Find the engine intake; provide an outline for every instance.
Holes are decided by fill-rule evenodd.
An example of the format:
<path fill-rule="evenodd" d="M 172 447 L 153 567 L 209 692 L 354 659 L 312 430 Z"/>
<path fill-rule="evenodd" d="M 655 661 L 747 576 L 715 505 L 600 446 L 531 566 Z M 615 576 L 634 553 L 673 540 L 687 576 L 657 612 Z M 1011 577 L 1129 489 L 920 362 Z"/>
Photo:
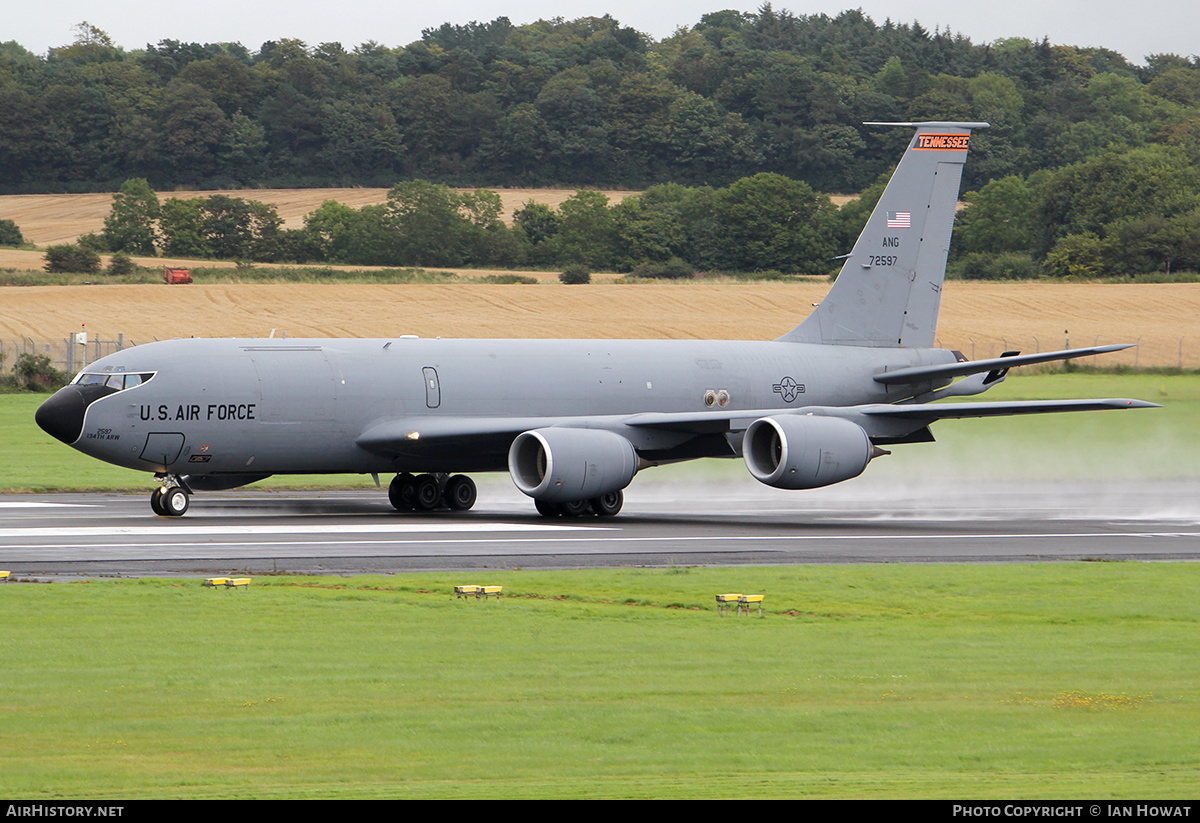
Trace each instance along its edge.
<path fill-rule="evenodd" d="M 783 415 L 758 419 L 747 428 L 743 442 L 743 456 L 750 473 L 762 483 L 782 489 L 812 489 L 840 482 L 857 476 L 862 473 L 873 455 L 874 448 L 865 430 L 850 421 L 835 417 Z"/>
<path fill-rule="evenodd" d="M 625 437 L 603 430 L 571 428 L 547 428 L 524 432 L 516 437 L 509 450 L 508 461 L 510 473 L 517 487 L 527 495 L 551 503 L 570 502 L 589 499 L 623 489 L 630 483 L 637 470 L 637 456 L 633 446 Z"/>

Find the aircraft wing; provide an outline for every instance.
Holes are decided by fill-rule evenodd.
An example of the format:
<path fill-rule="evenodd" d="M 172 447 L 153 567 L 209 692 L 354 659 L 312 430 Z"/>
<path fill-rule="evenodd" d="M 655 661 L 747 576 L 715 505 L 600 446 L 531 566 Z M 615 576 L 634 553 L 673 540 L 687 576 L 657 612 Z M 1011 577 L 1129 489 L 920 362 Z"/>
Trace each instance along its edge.
<path fill-rule="evenodd" d="M 846 407 L 818 406 L 784 409 L 741 410 L 726 412 L 668 413 L 641 413 L 624 418 L 624 425 L 704 432 L 741 430 L 760 417 L 794 414 L 811 414 L 852 418 L 863 416 L 931 422 L 940 419 L 1005 416 L 1054 412 L 1103 410 L 1133 408 L 1157 408 L 1157 404 L 1139 400 L 1110 398 L 1100 399 L 1024 401 L 908 404 L 872 404 Z"/>
<path fill-rule="evenodd" d="M 640 430 L 692 436 L 743 432 L 754 421 L 764 417 L 788 415 L 814 415 L 845 418 L 864 428 L 870 437 L 890 439 L 905 435 L 940 419 L 975 418 L 1076 411 L 1087 411 L 1159 407 L 1155 404 L 1136 399 L 1100 399 L 908 404 L 871 404 L 845 407 L 815 406 L 792 409 L 716 410 L 689 412 L 647 412 L 628 415 L 608 415 L 560 417 L 509 417 L 491 416 L 410 418 L 382 422 L 357 437 L 356 444 L 369 451 L 391 457 L 416 457 L 444 451 L 448 443 L 465 452 L 494 454 L 499 462 L 514 438 L 525 431 L 553 427 L 603 429 L 641 440 L 635 433 Z"/>
<path fill-rule="evenodd" d="M 904 405 L 878 404 L 851 408 L 865 415 L 932 422 L 939 419 L 954 419 L 988 417 L 1075 411 L 1091 411 L 1133 408 L 1158 408 L 1157 404 L 1139 400 L 1117 398 L 1097 399 L 1023 401 L 912 404 Z"/>

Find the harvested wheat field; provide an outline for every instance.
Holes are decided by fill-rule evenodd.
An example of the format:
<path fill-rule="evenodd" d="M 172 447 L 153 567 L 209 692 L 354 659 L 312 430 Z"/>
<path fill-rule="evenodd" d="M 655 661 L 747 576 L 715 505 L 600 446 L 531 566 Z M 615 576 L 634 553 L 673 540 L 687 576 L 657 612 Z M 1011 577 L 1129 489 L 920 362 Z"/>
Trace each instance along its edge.
<path fill-rule="evenodd" d="M 446 285 L 242 284 L 45 286 L 0 288 L 0 340 L 9 346 L 23 337 L 48 343 L 85 328 L 92 336 L 138 343 L 185 336 L 311 336 L 388 337 L 410 333 L 426 337 L 639 338 L 773 339 L 796 325 L 830 288 L 826 281 L 799 282 L 562 285 Z M 1140 343 L 1139 348 L 1095 359 L 1094 363 L 1200 368 L 1200 284 L 1067 285 L 1038 283 L 988 284 L 951 282 L 945 287 L 937 342 L 942 347 L 957 348 L 974 360 L 998 355 L 1007 348 L 1030 352 L 1108 343 Z"/>
<path fill-rule="evenodd" d="M 112 193 L 87 194 L 0 195 L 0 219 L 11 219 L 16 222 L 28 242 L 40 246 L 73 242 L 82 234 L 102 231 L 104 219 L 110 214 L 113 201 Z M 354 208 L 386 202 L 388 188 L 331 188 L 326 189 L 267 189 L 159 192 L 159 199 L 204 197 L 219 194 L 262 202 L 275 206 L 286 228 L 302 228 L 304 217 L 331 199 Z M 531 200 L 555 207 L 575 194 L 575 189 L 494 189 L 501 197 L 503 219 L 510 223 L 513 212 Z M 635 192 L 623 190 L 604 190 L 613 205 Z"/>

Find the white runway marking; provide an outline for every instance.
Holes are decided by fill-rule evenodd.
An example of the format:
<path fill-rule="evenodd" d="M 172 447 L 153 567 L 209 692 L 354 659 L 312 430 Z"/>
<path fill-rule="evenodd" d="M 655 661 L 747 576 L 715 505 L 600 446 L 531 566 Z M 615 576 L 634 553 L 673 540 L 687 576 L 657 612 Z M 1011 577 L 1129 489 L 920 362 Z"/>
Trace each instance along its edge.
<path fill-rule="evenodd" d="M 59 503 L 33 502 L 13 501 L 0 501 L 0 508 L 95 508 L 100 507 L 99 504 L 81 504 Z"/>
<path fill-rule="evenodd" d="M 385 537 L 374 540 L 339 540 L 336 545 L 343 549 L 355 546 L 403 545 L 414 544 L 494 545 L 511 543 L 528 546 L 538 543 L 560 544 L 564 542 L 609 545 L 617 543 L 710 542 L 733 543 L 767 543 L 787 541 L 852 541 L 872 542 L 898 540 L 917 540 L 938 542 L 962 539 L 962 535 L 929 534 L 923 535 L 734 535 L 718 536 L 694 535 L 628 537 L 606 536 L 578 536 L 559 534 L 546 536 L 546 540 L 532 540 L 528 538 L 475 538 L 438 540 Z M 1134 533 L 1083 532 L 1075 533 L 985 534 L 968 535 L 971 539 L 1015 541 L 1046 539 L 1150 538 L 1198 538 L 1200 533 L 1188 532 L 1150 532 Z M 242 542 L 227 544 L 242 547 L 307 547 L 327 551 L 329 545 L 307 540 Z M 66 543 L 54 544 L 54 548 L 112 548 L 135 547 L 141 544 L 125 542 L 91 542 L 76 544 Z M 217 544 L 170 541 L 170 549 L 175 550 L 188 547 L 212 547 Z M 8 544 L 3 549 L 46 548 L 44 544 Z M 567 529 L 585 531 L 595 527 L 534 527 L 536 529 Z M 101 532 L 115 536 L 131 532 L 125 529 L 117 534 Z M 285 528 L 276 533 L 289 533 Z M 513 532 L 521 527 L 506 529 Z M 136 537 L 140 532 L 129 535 Z"/>
<path fill-rule="evenodd" d="M 189 525 L 130 527 L 113 526 L 0 528 L 0 538 L 79 537 L 127 536 L 131 537 L 232 536 L 253 535 L 314 534 L 345 535 L 376 534 L 399 535 L 430 534 L 455 534 L 487 532 L 549 532 L 606 531 L 607 527 L 508 523 L 364 524 L 323 524 L 302 523 L 291 525 L 239 525 L 217 526 Z"/>

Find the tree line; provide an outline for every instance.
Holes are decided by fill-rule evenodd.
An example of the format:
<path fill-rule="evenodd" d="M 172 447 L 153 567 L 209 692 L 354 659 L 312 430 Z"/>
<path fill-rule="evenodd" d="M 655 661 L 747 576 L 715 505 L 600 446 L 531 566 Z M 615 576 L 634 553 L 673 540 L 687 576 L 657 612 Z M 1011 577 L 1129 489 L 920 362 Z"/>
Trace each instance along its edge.
<path fill-rule="evenodd" d="M 828 192 L 859 192 L 893 164 L 903 136 L 859 128 L 863 121 L 986 120 L 994 126 L 975 141 L 976 155 L 966 172 L 968 187 L 1083 161 L 1113 146 L 1174 145 L 1196 152 L 1200 136 L 1200 64 L 1175 55 L 1152 55 L 1139 67 L 1113 51 L 1010 38 L 978 46 L 962 35 L 891 21 L 878 24 L 857 10 L 836 15 L 797 15 L 765 5 L 756 13 L 718 11 L 658 42 L 607 16 L 514 25 L 507 19 L 427 29 L 419 41 L 400 47 L 273 40 L 252 51 L 237 43 L 190 43 L 168 40 L 127 52 L 102 31 L 84 22 L 73 42 L 37 56 L 13 41 L 0 46 L 0 192 L 115 190 L 124 179 L 145 178 L 156 187 L 383 185 L 414 177 L 457 186 L 645 187 L 662 183 L 721 186 L 761 172 L 781 174 Z"/>
<path fill-rule="evenodd" d="M 112 274 L 132 268 L 129 254 L 285 263 L 315 263 L 397 267 L 586 268 L 681 278 L 695 271 L 773 271 L 792 274 L 831 274 L 856 238 L 887 183 L 887 174 L 842 208 L 803 182 L 762 172 L 722 188 L 657 185 L 612 205 L 598 190 L 579 190 L 556 208 L 529 200 L 506 221 L 498 193 L 487 189 L 459 190 L 421 180 L 400 182 L 389 189 L 385 203 L 356 209 L 331 199 L 304 217 L 303 228 L 285 229 L 273 205 L 225 194 L 161 200 L 145 179 L 127 180 L 116 195 L 101 232 L 83 236 L 78 245 L 51 247 L 46 258 L 51 271 L 98 271 L 98 252 L 117 253 Z M 1108 154 L 1029 178 L 1011 175 L 964 194 L 965 206 L 956 217 L 950 274 L 977 279 L 1018 279 L 1045 275 L 1093 277 L 1200 270 L 1200 170 L 1165 148 L 1148 148 Z M 0 220 L 0 229 L 20 242 L 19 227 Z"/>
<path fill-rule="evenodd" d="M 390 188 L 385 203 L 356 209 L 330 199 L 305 217 L 303 228 L 285 229 L 273 205 L 223 194 L 161 200 L 144 178 L 125 180 L 99 233 L 84 235 L 79 244 L 92 252 L 228 259 L 264 262 L 319 263 L 406 267 L 561 268 L 575 263 L 588 268 L 628 272 L 647 264 L 675 264 L 659 270 L 662 276 L 681 276 L 694 270 L 773 271 L 825 275 L 835 269 L 837 251 L 857 234 L 865 217 L 853 209 L 839 211 L 829 196 L 781 175 L 761 173 L 719 189 L 663 184 L 613 204 L 601 192 L 582 189 L 555 208 L 529 200 L 505 222 L 499 195 L 490 189 L 460 190 L 422 180 L 404 181 Z"/>
<path fill-rule="evenodd" d="M 892 22 L 876 23 L 856 10 L 836 15 L 797 15 L 766 5 L 756 13 L 716 12 L 658 42 L 606 17 L 442 25 L 404 47 L 271 40 L 254 53 L 237 43 L 201 44 L 165 40 L 141 50 L 122 50 L 100 29 L 81 23 L 75 41 L 38 57 L 14 42 L 0 44 L 0 192 L 117 189 L 114 216 L 129 184 L 152 188 L 359 185 L 392 186 L 387 204 L 357 210 L 330 202 L 307 217 L 304 229 L 284 230 L 271 208 L 236 196 L 163 200 L 145 229 L 105 228 L 98 247 L 244 259 L 428 265 L 586 265 L 622 270 L 677 258 L 696 268 L 826 272 L 852 238 L 907 139 L 901 130 L 862 128 L 862 121 L 985 120 L 993 127 L 973 136 L 952 266 L 966 276 L 1104 275 L 1200 268 L 1195 242 L 1200 188 L 1200 59 L 1151 54 L 1141 66 L 1110 50 L 1009 38 L 978 46 L 960 34 Z M 646 191 L 615 206 L 584 190 L 557 210 L 526 204 L 506 226 L 490 191 L 454 192 L 446 186 L 626 186 Z M 866 191 L 859 203 L 838 211 L 814 192 Z"/>
<path fill-rule="evenodd" d="M 462 191 L 426 181 L 404 181 L 390 188 L 385 203 L 356 209 L 330 199 L 305 217 L 303 228 L 286 230 L 272 205 L 223 194 L 161 201 L 144 178 L 124 182 L 101 232 L 80 240 L 91 251 L 273 262 L 429 267 L 560 268 L 574 264 L 597 270 L 633 271 L 640 266 L 672 265 L 651 270 L 662 276 L 684 276 L 694 271 L 774 271 L 804 274 L 833 274 L 861 230 L 887 182 L 888 172 L 841 209 L 805 183 L 770 173 L 760 173 L 720 188 L 658 184 L 613 205 L 600 191 L 581 190 L 555 208 L 529 200 L 506 221 L 498 193 L 484 189 Z M 963 194 L 965 205 L 956 216 L 950 274 L 976 279 L 1020 279 L 1039 276 L 1088 278 L 1161 272 L 1200 271 L 1200 168 L 1171 147 L 1153 146 L 1126 150 L 1113 149 L 1091 159 L 1027 177 L 1010 175 Z"/>

